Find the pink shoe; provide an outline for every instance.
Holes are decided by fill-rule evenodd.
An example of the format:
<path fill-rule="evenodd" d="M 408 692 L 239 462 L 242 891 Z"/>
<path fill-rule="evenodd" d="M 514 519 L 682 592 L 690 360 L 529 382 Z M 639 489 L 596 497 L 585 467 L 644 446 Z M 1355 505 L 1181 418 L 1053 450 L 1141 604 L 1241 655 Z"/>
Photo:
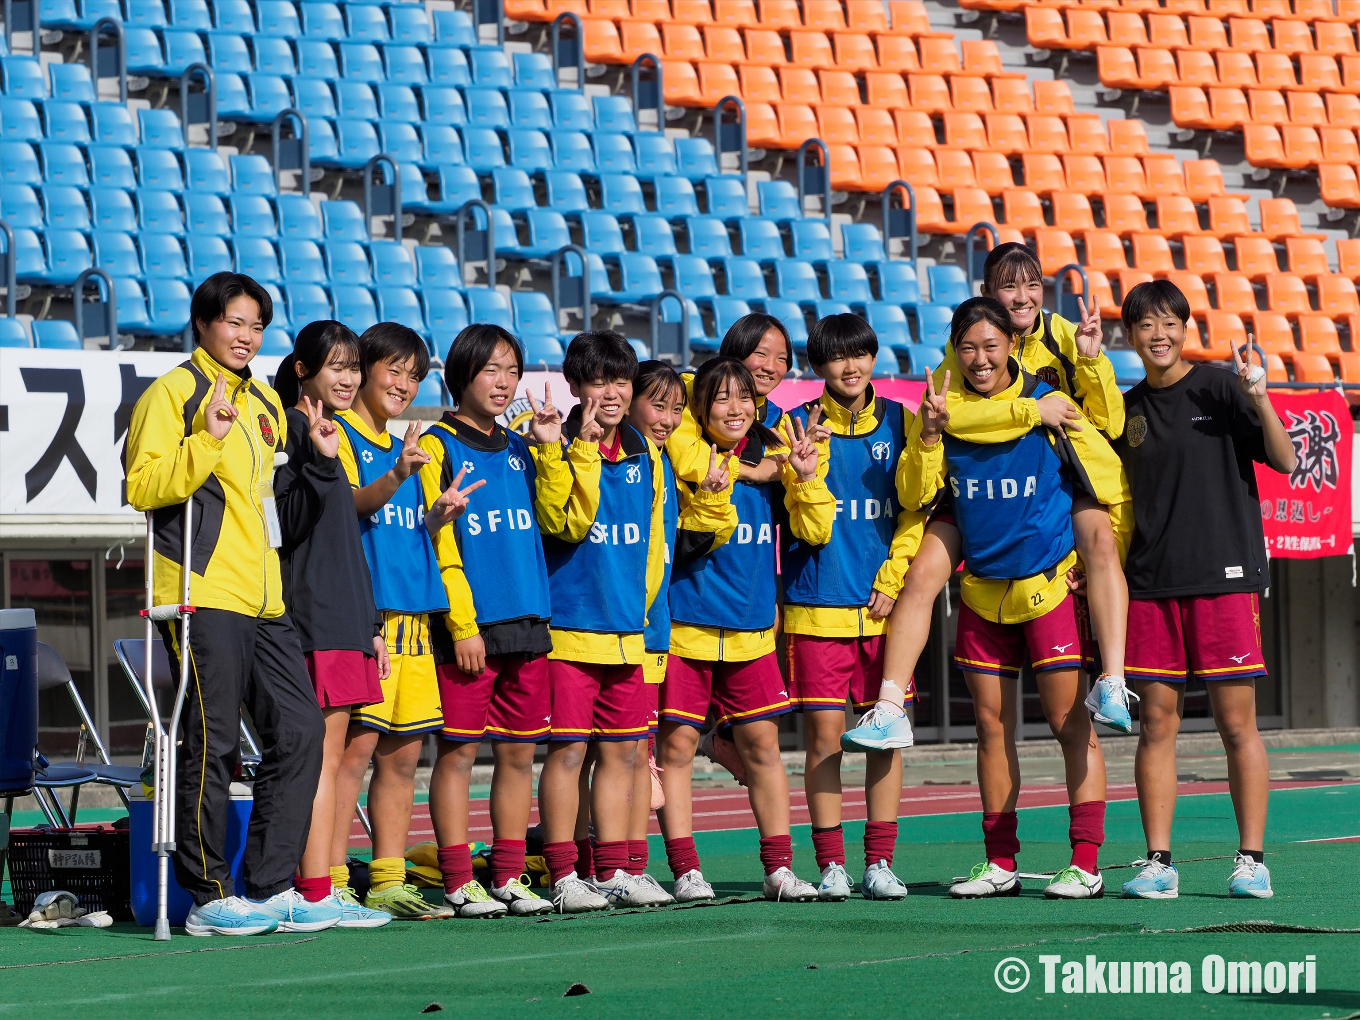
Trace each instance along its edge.
<path fill-rule="evenodd" d="M 662 770 L 656 763 L 655 758 L 649 755 L 649 765 L 651 784 L 651 796 L 650 807 L 653 812 L 665 807 L 665 797 L 663 788 L 659 778 Z"/>
<path fill-rule="evenodd" d="M 722 733 L 716 726 L 702 737 L 697 751 L 710 760 L 728 770 L 740 786 L 747 787 L 747 773 L 734 742 L 730 737 Z"/>

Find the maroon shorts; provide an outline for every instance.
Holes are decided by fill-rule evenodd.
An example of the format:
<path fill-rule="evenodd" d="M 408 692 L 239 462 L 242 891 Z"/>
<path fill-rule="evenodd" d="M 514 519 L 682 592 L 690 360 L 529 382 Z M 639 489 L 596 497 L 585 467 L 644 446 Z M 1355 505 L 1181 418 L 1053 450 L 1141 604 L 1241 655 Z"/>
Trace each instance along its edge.
<path fill-rule="evenodd" d="M 1258 593 L 1231 593 L 1218 595 L 1129 601 L 1125 675 L 1129 679 L 1184 682 L 1190 673 L 1202 681 L 1250 678 L 1267 674 L 1262 651 Z"/>
<path fill-rule="evenodd" d="M 548 660 L 543 656 L 508 655 L 486 657 L 484 672 L 479 675 L 466 674 L 453 663 L 437 665 L 437 673 L 443 720 L 440 736 L 454 742 L 478 742 L 487 737 L 493 740 L 533 743 L 546 739 L 549 731 L 548 717 L 550 704 Z"/>
<path fill-rule="evenodd" d="M 660 718 L 701 728 L 705 725 L 710 703 L 715 707 L 718 726 L 732 726 L 789 713 L 793 708 L 773 651 L 755 660 L 740 662 L 708 662 L 671 655 L 668 660 L 666 681 L 661 685 Z"/>
<path fill-rule="evenodd" d="M 643 667 L 639 665 L 606 665 L 549 660 L 548 667 L 551 692 L 551 723 L 549 741 L 625 741 L 646 738 L 648 731 L 648 716 Z"/>
<path fill-rule="evenodd" d="M 648 722 L 648 733 L 653 735 L 658 731 L 659 723 L 660 692 L 663 684 L 644 684 L 643 700 Z"/>
<path fill-rule="evenodd" d="M 321 708 L 362 706 L 382 703 L 384 699 L 376 658 L 358 650 L 319 650 L 306 653 L 305 662 Z"/>
<path fill-rule="evenodd" d="M 797 710 L 844 710 L 848 699 L 856 711 L 864 711 L 877 701 L 883 674 L 884 637 L 880 635 L 860 638 L 824 637 L 787 633 L 789 699 Z M 915 698 L 914 681 L 909 682 L 905 700 L 911 703 Z"/>
<path fill-rule="evenodd" d="M 1023 624 L 1001 624 L 985 620 L 965 605 L 960 608 L 954 660 L 962 671 L 1012 677 L 1018 676 L 1024 664 L 1029 662 L 1036 673 L 1079 668 L 1090 656 L 1089 640 L 1084 637 L 1085 628 L 1080 624 L 1077 599 L 1069 595 L 1057 606 L 1043 616 Z"/>

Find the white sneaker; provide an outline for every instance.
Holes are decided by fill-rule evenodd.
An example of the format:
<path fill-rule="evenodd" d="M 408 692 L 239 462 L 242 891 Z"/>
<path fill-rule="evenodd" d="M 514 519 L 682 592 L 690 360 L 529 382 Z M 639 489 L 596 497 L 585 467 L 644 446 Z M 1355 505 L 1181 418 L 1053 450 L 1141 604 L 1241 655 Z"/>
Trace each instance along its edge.
<path fill-rule="evenodd" d="M 1268 868 L 1262 863 L 1258 863 L 1250 856 L 1239 853 L 1234 860 L 1234 867 L 1229 879 L 1229 893 L 1231 897 L 1271 898 L 1273 894 Z"/>
<path fill-rule="evenodd" d="M 573 872 L 552 885 L 550 889 L 552 904 L 559 914 L 580 913 L 607 909 L 610 905 L 608 900 Z"/>
<path fill-rule="evenodd" d="M 493 918 L 505 916 L 507 909 L 506 905 L 490 896 L 484 888 L 475 879 L 471 879 L 452 893 L 446 893 L 443 898 L 446 905 L 453 909 L 459 918 Z"/>
<path fill-rule="evenodd" d="M 1010 872 L 989 861 L 974 866 L 967 880 L 952 885 L 949 891 L 951 896 L 957 898 L 979 898 L 995 896 L 1017 896 L 1022 892 L 1017 871 Z"/>
<path fill-rule="evenodd" d="M 700 870 L 692 869 L 679 876 L 675 881 L 673 887 L 675 900 L 679 903 L 687 903 L 715 899 L 715 892 L 710 883 L 705 880 Z"/>
<path fill-rule="evenodd" d="M 886 862 L 881 860 L 866 868 L 861 883 L 861 891 L 865 899 L 876 900 L 901 900 L 907 898 L 908 890 Z"/>
<path fill-rule="evenodd" d="M 673 902 L 673 898 L 658 886 L 654 888 L 646 882 L 641 881 L 641 877 L 632 875 L 621 869 L 617 869 L 611 877 L 594 881 L 591 886 L 614 907 L 647 907 L 664 905 Z"/>
<path fill-rule="evenodd" d="M 819 899 L 818 889 L 810 883 L 798 878 L 789 867 L 781 867 L 774 872 L 766 875 L 763 884 L 764 897 L 768 900 L 782 902 L 805 902 Z"/>
<path fill-rule="evenodd" d="M 1074 865 L 1070 865 L 1056 874 L 1044 891 L 1045 897 L 1053 899 L 1103 898 L 1104 888 L 1103 879 L 1099 872 L 1092 874 Z"/>
<path fill-rule="evenodd" d="M 320 931 L 336 926 L 343 920 L 340 907 L 329 902 L 329 897 L 320 901 L 309 901 L 295 888 L 291 887 L 262 901 L 245 900 L 254 912 L 277 918 L 279 931 L 308 933 Z"/>
<path fill-rule="evenodd" d="M 853 885 L 843 864 L 833 862 L 822 870 L 820 883 L 817 889 L 817 898 L 823 901 L 842 902 L 848 899 L 851 893 Z"/>
<path fill-rule="evenodd" d="M 501 887 L 493 887 L 490 891 L 491 896 L 506 906 L 511 916 L 531 916 L 549 913 L 553 911 L 553 903 L 541 897 L 532 889 L 524 885 L 518 877 L 511 880 Z"/>
<path fill-rule="evenodd" d="M 671 893 L 666 892 L 654 876 L 645 872 L 641 875 L 634 877 L 636 882 L 646 887 L 654 900 L 653 906 L 670 905 L 677 901 Z"/>

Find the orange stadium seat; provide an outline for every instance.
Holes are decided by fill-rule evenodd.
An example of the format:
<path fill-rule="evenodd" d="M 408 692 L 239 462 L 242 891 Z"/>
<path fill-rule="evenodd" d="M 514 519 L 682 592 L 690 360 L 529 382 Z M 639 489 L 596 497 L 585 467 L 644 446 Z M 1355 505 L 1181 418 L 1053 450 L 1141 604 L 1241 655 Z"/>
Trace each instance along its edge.
<path fill-rule="evenodd" d="M 925 4 L 920 0 L 889 0 L 889 7 L 891 30 L 917 36 L 924 36 L 933 34 Z"/>
<path fill-rule="evenodd" d="M 1340 55 L 1357 53 L 1356 41 L 1350 25 L 1340 21 L 1316 20 L 1311 23 L 1316 37 L 1316 50 L 1321 54 Z"/>
<path fill-rule="evenodd" d="M 1268 356 L 1273 355 L 1287 362 L 1291 361 L 1297 352 L 1293 329 L 1288 319 L 1283 315 L 1275 312 L 1255 311 L 1252 315 L 1252 326 L 1255 341 Z"/>
<path fill-rule="evenodd" d="M 1290 381 L 1288 370 L 1283 360 L 1276 355 L 1266 354 L 1266 362 L 1267 378 L 1270 383 L 1281 383 Z"/>
<path fill-rule="evenodd" d="M 1041 195 L 1067 190 L 1067 180 L 1062 161 L 1056 156 L 1049 154 L 1025 153 L 1022 157 L 1022 170 L 1025 186 Z"/>
<path fill-rule="evenodd" d="M 1106 155 L 1104 161 L 1107 185 L 1113 192 L 1130 194 L 1142 197 L 1149 197 L 1146 179 L 1142 163 L 1137 157 Z"/>
<path fill-rule="evenodd" d="M 1292 318 L 1302 314 L 1308 314 L 1314 311 L 1309 299 L 1305 284 L 1300 278 L 1284 273 L 1274 273 L 1265 277 L 1267 307 Z"/>
<path fill-rule="evenodd" d="M 1082 154 L 1073 154 L 1062 156 L 1067 189 L 1090 196 L 1103 194 L 1106 190 L 1106 181 L 1103 165 L 1097 156 Z"/>
<path fill-rule="evenodd" d="M 1360 128 L 1360 98 L 1355 95 L 1333 92 L 1328 92 L 1324 97 L 1327 110 L 1328 122 L 1332 127 Z"/>
<path fill-rule="evenodd" d="M 1332 273 L 1323 244 L 1319 239 L 1307 237 L 1286 237 L 1285 243 L 1288 272 L 1314 282 L 1319 277 L 1328 276 Z"/>
<path fill-rule="evenodd" d="M 895 146 L 897 142 L 896 128 L 891 114 L 888 110 L 865 106 L 854 108 L 861 144 Z"/>
<path fill-rule="evenodd" d="M 1214 273 L 1213 278 L 1217 309 L 1242 314 L 1255 314 L 1258 308 L 1258 303 L 1255 290 L 1251 282 L 1245 275 L 1238 273 Z"/>
<path fill-rule="evenodd" d="M 1338 274 L 1343 276 L 1353 281 L 1360 279 L 1360 238 L 1355 239 L 1341 239 L 1336 242 L 1338 258 Z M 1355 345 L 1360 349 L 1360 342 Z"/>
<path fill-rule="evenodd" d="M 1278 127 L 1290 121 L 1289 112 L 1283 95 L 1280 91 L 1271 89 L 1249 89 L 1247 95 L 1250 113 L 1249 121 L 1256 124 L 1266 124 Z"/>
<path fill-rule="evenodd" d="M 1272 50 L 1272 44 L 1265 23 L 1259 19 L 1234 17 L 1228 19 L 1227 25 L 1231 48 L 1250 53 L 1261 53 Z"/>
<path fill-rule="evenodd" d="M 664 102 L 674 106 L 687 106 L 706 105 L 702 98 L 697 74 L 693 65 L 685 61 L 676 61 L 662 60 Z"/>
<path fill-rule="evenodd" d="M 772 104 L 780 102 L 782 94 L 779 80 L 773 68 L 759 65 L 743 64 L 738 67 L 741 93 L 744 102 L 749 104 L 758 102 Z"/>
<path fill-rule="evenodd" d="M 734 27 L 714 24 L 702 26 L 706 58 L 711 61 L 722 61 L 734 64 L 741 64 L 746 58 L 744 41 L 740 32 Z"/>
<path fill-rule="evenodd" d="M 1206 329 L 1201 347 L 1191 349 L 1188 344 L 1182 354 L 1190 360 L 1230 360 L 1235 347 L 1239 348 L 1246 343 L 1247 333 L 1243 320 L 1237 314 L 1212 310 L 1203 313 L 1206 325 Z"/>
<path fill-rule="evenodd" d="M 743 33 L 746 47 L 748 61 L 773 67 L 781 66 L 786 63 L 786 57 L 783 39 L 778 32 L 762 27 L 758 29 L 747 28 Z"/>
<path fill-rule="evenodd" d="M 975 113 L 962 113 L 948 112 L 942 117 L 945 131 L 945 143 L 947 147 L 969 150 L 989 148 L 986 131 L 981 116 Z"/>
<path fill-rule="evenodd" d="M 1135 11 L 1111 9 L 1105 12 L 1105 17 L 1108 39 L 1115 40 L 1126 46 L 1149 46 L 1148 27 L 1144 20 L 1143 14 Z M 1150 44 L 1159 46 L 1162 44 Z"/>
<path fill-rule="evenodd" d="M 1191 47 L 1213 52 L 1221 51 L 1230 49 L 1225 20 L 1217 17 L 1191 14 L 1186 17 L 1185 21 Z"/>
<path fill-rule="evenodd" d="M 820 105 L 816 109 L 816 135 L 829 145 L 858 145 L 860 140 L 856 121 L 850 108 Z"/>
<path fill-rule="evenodd" d="M 861 145 L 858 150 L 861 180 L 861 186 L 866 190 L 880 192 L 898 178 L 898 163 L 896 151 L 889 146 L 875 145 Z"/>
<path fill-rule="evenodd" d="M 1300 315 L 1299 320 L 1299 347 L 1305 353 L 1334 359 L 1343 353 L 1336 324 L 1331 317 L 1323 315 Z"/>
<path fill-rule="evenodd" d="M 1087 49 L 1107 43 L 1111 37 L 1107 29 L 1105 21 L 1100 11 L 1084 7 L 1070 7 L 1066 10 L 1067 32 L 1067 47 L 1074 49 Z"/>
<path fill-rule="evenodd" d="M 737 28 L 751 27 L 761 24 L 754 0 L 713 0 L 714 20 L 716 24 Z"/>
<path fill-rule="evenodd" d="M 907 36 L 879 35 L 876 39 L 878 68 L 885 71 L 902 72 L 912 72 L 920 69 L 920 63 L 914 40 Z"/>
<path fill-rule="evenodd" d="M 1039 6 L 1027 6 L 1025 10 L 1026 33 L 1028 44 L 1040 50 L 1068 48 L 1068 36 L 1062 13 L 1059 9 Z"/>
<path fill-rule="evenodd" d="M 1218 85 L 1218 71 L 1212 53 L 1189 49 L 1175 50 L 1177 79 L 1181 85 Z"/>
<path fill-rule="evenodd" d="M 1143 166 L 1149 194 L 1153 196 L 1183 196 L 1187 194 L 1181 163 L 1169 154 L 1149 154 L 1143 158 Z"/>
<path fill-rule="evenodd" d="M 780 102 L 814 106 L 823 102 L 819 78 L 815 72 L 806 68 L 786 67 L 778 68 L 777 73 L 780 85 Z"/>
<path fill-rule="evenodd" d="M 827 145 L 828 152 L 830 185 L 833 190 L 859 191 L 864 189 L 858 153 L 855 147 L 847 145 Z"/>
<path fill-rule="evenodd" d="M 894 120 L 896 125 L 898 146 L 907 147 L 919 147 L 934 148 L 939 145 L 934 125 L 928 114 L 922 111 L 900 109 L 893 112 Z"/>
<path fill-rule="evenodd" d="M 662 37 L 665 56 L 670 59 L 697 61 L 705 59 L 704 43 L 697 26 L 683 23 L 669 23 L 662 26 Z"/>
<path fill-rule="evenodd" d="M 1263 199 L 1259 202 L 1261 220 L 1261 232 L 1274 239 L 1305 236 L 1301 227 L 1297 209 L 1292 200 L 1287 198 Z"/>
<path fill-rule="evenodd" d="M 741 95 L 740 81 L 732 64 L 701 62 L 695 64 L 700 84 L 700 94 L 706 105 L 714 105 L 724 97 L 730 95 Z"/>
<path fill-rule="evenodd" d="M 1156 195 L 1155 200 L 1157 223 L 1156 232 L 1168 238 L 1182 238 L 1190 240 L 1186 235 L 1198 234 L 1200 227 L 1198 213 L 1194 204 L 1184 195 Z"/>
<path fill-rule="evenodd" d="M 1292 124 L 1322 127 L 1329 123 L 1328 113 L 1322 95 L 1313 92 L 1291 91 L 1287 95 L 1289 119 Z"/>
<path fill-rule="evenodd" d="M 1237 272 L 1243 274 L 1254 280 L 1261 280 L 1280 271 L 1278 256 L 1274 246 L 1270 239 L 1261 235 L 1245 235 L 1232 238 Z"/>
<path fill-rule="evenodd" d="M 1184 19 L 1179 15 L 1159 12 L 1146 14 L 1148 38 L 1151 45 L 1173 49 L 1189 50 L 1190 44 Z"/>
<path fill-rule="evenodd" d="M 1292 59 L 1288 54 L 1264 52 L 1257 52 L 1255 57 L 1257 80 L 1261 87 L 1286 89 L 1297 87 L 1298 84 Z"/>
<path fill-rule="evenodd" d="M 983 190 L 976 188 L 958 188 L 953 191 L 954 217 L 951 232 L 961 234 L 965 233 L 975 224 L 981 222 L 996 222 L 996 215 L 989 196 Z"/>
<path fill-rule="evenodd" d="M 746 103 L 746 122 L 747 142 L 749 146 L 764 148 L 782 148 L 783 138 L 780 132 L 774 106 L 768 103 Z"/>
<path fill-rule="evenodd" d="M 1360 300 L 1354 282 L 1344 276 L 1328 274 L 1316 279 L 1319 310 L 1334 320 L 1360 314 Z"/>
<path fill-rule="evenodd" d="M 915 202 L 917 213 L 917 225 L 919 231 L 926 234 L 948 232 L 949 224 L 945 217 L 943 202 L 937 190 L 932 187 L 925 186 L 915 189 Z"/>
<path fill-rule="evenodd" d="M 761 0 L 759 7 L 761 28 L 778 31 L 801 28 L 803 23 L 797 0 Z"/>
<path fill-rule="evenodd" d="M 865 77 L 868 105 L 896 110 L 903 110 L 910 104 L 906 84 L 900 73 L 867 72 Z"/>
<path fill-rule="evenodd" d="M 1295 355 L 1293 362 L 1294 382 L 1312 382 L 1328 386 L 1336 381 L 1331 362 L 1325 355 L 1304 352 Z"/>
<path fill-rule="evenodd" d="M 926 186 L 938 188 L 940 184 L 935 156 L 929 150 L 901 148 L 897 150 L 898 171 L 901 177 L 916 188 Z M 942 153 L 953 150 L 941 150 Z"/>
<path fill-rule="evenodd" d="M 1191 314 L 1196 317 L 1204 316 L 1211 312 L 1211 308 L 1207 289 L 1203 280 L 1198 274 L 1184 271 L 1171 271 L 1166 273 L 1166 279 L 1178 287 L 1186 297 L 1190 305 Z"/>
<path fill-rule="evenodd" d="M 789 32 L 791 47 L 791 63 L 796 66 L 815 68 L 835 66 L 835 61 L 829 38 L 826 34 L 818 31 L 801 30 Z"/>
<path fill-rule="evenodd" d="M 878 0 L 846 0 L 846 23 L 849 30 L 874 34 L 889 32 L 888 20 L 883 4 Z"/>
<path fill-rule="evenodd" d="M 1255 64 L 1250 54 L 1220 49 L 1215 51 L 1215 59 L 1220 85 L 1245 88 L 1258 86 L 1259 82 Z"/>
<path fill-rule="evenodd" d="M 651 21 L 657 24 L 661 24 L 671 20 L 672 14 L 669 0 L 631 0 L 632 19 Z"/>
<path fill-rule="evenodd" d="M 988 38 L 980 40 L 961 40 L 959 44 L 962 61 L 963 72 L 991 76 L 1012 77 L 1025 80 L 1023 73 L 1005 71 L 997 44 Z"/>
<path fill-rule="evenodd" d="M 999 112 L 1020 113 L 1029 113 L 1035 109 L 1028 82 L 1022 79 L 993 77 L 991 83 L 994 108 Z"/>
<path fill-rule="evenodd" d="M 935 156 L 938 178 L 938 186 L 943 190 L 952 190 L 958 188 L 973 188 L 978 186 L 973 163 L 970 153 L 956 149 L 938 149 Z"/>
<path fill-rule="evenodd" d="M 714 20 L 710 0 L 672 0 L 672 16 L 675 21 L 697 25 L 710 23 Z"/>
<path fill-rule="evenodd" d="M 987 79 L 968 75 L 953 75 L 948 80 L 951 93 L 951 105 L 954 110 L 970 110 L 976 112 L 987 112 L 992 110 L 992 96 Z"/>
<path fill-rule="evenodd" d="M 1328 163 L 1344 163 L 1353 165 L 1360 162 L 1360 146 L 1357 146 L 1355 133 L 1349 128 L 1326 127 L 1318 129 L 1322 150 L 1322 161 Z"/>
<path fill-rule="evenodd" d="M 1079 262 L 1075 244 L 1071 236 L 1067 231 L 1055 228 L 1044 227 L 1034 230 L 1036 251 L 1040 261 L 1043 274 L 1047 276 L 1053 276 L 1062 266 Z"/>
<path fill-rule="evenodd" d="M 1197 203 L 1207 203 L 1212 197 L 1226 195 L 1220 166 L 1215 160 L 1186 160 L 1182 165 L 1185 181 L 1185 192 Z"/>
<path fill-rule="evenodd" d="M 1065 115 L 1075 113 L 1074 101 L 1068 83 L 1062 80 L 1041 81 L 1036 79 L 1033 83 L 1033 91 L 1035 112 Z"/>
<path fill-rule="evenodd" d="M 1028 114 L 1025 120 L 1028 131 L 1028 151 L 1045 152 L 1059 154 L 1068 150 L 1069 138 L 1067 126 L 1062 118 L 1055 114 Z M 1002 114 L 998 117 L 1013 117 L 1014 115 Z"/>
<path fill-rule="evenodd" d="M 847 71 L 823 69 L 817 73 L 823 102 L 830 105 L 857 107 L 861 102 L 861 95 L 858 83 L 854 75 Z"/>
<path fill-rule="evenodd" d="M 1025 234 L 1032 234 L 1033 231 L 1047 227 L 1043 209 L 1038 196 L 1034 192 L 1021 188 L 1010 188 L 1003 191 L 1003 218 L 1006 225 L 1019 230 Z"/>
<path fill-rule="evenodd" d="M 1069 116 L 1067 123 L 1070 142 L 1070 151 L 1076 154 L 1102 154 L 1108 151 L 1108 143 L 1106 130 L 1104 124 L 1099 118 L 1086 116 Z"/>
<path fill-rule="evenodd" d="M 917 40 L 919 60 L 922 70 L 940 74 L 950 74 L 962 72 L 960 56 L 952 38 L 924 37 Z"/>
<path fill-rule="evenodd" d="M 1304 21 L 1289 19 L 1275 19 L 1270 22 L 1270 29 L 1274 50 L 1278 52 L 1297 54 L 1314 51 L 1315 46 L 1310 24 Z"/>
<path fill-rule="evenodd" d="M 1299 72 L 1300 86 L 1307 89 L 1336 91 L 1342 88 L 1341 78 L 1336 60 L 1330 55 L 1304 54 L 1299 56 Z"/>
<path fill-rule="evenodd" d="M 839 0 L 803 0 L 803 23 L 805 27 L 827 32 L 844 30 L 846 26 L 844 11 Z"/>
<path fill-rule="evenodd" d="M 1098 301 L 1102 319 L 1118 319 L 1120 315 L 1120 303 L 1116 299 L 1108 276 L 1100 271 L 1087 268 L 1087 276 L 1091 294 L 1094 299 Z"/>
<path fill-rule="evenodd" d="M 1015 186 L 1014 177 L 1010 162 L 1005 154 L 987 151 L 973 151 L 972 162 L 977 186 L 987 191 L 989 195 L 1000 195 L 1007 188 Z"/>
<path fill-rule="evenodd" d="M 948 87 L 943 76 L 925 73 L 912 73 L 907 75 L 912 107 L 932 113 L 946 111 L 951 109 Z"/>
<path fill-rule="evenodd" d="M 799 104 L 790 104 L 780 103 L 775 108 L 779 124 L 779 132 L 783 142 L 781 147 L 791 149 L 799 147 L 803 141 L 817 136 L 817 122 L 815 114 L 811 106 Z"/>
<path fill-rule="evenodd" d="M 1182 238 L 1183 261 L 1186 270 L 1202 276 L 1229 272 L 1225 252 L 1221 242 L 1211 235 L 1187 235 Z"/>
<path fill-rule="evenodd" d="M 612 20 L 592 18 L 582 18 L 582 47 L 585 59 L 591 63 L 619 63 L 629 58 L 621 42 L 619 29 Z M 651 51 L 658 54 L 662 51 L 658 47 Z M 648 26 L 655 33 L 655 26 L 649 24 Z M 638 55 L 648 50 L 638 50 Z"/>
<path fill-rule="evenodd" d="M 1169 245 L 1166 239 L 1158 234 L 1146 233 L 1132 233 L 1129 238 L 1131 246 L 1134 267 L 1150 273 L 1157 277 L 1163 277 L 1168 273 L 1175 271 L 1174 259 Z"/>
<path fill-rule="evenodd" d="M 876 52 L 872 38 L 866 34 L 847 32 L 834 32 L 833 37 L 833 50 L 837 67 L 850 72 L 873 70 L 878 68 Z"/>
<path fill-rule="evenodd" d="M 1085 257 L 1083 265 L 1107 273 L 1116 273 L 1130 268 L 1123 243 L 1118 234 L 1111 230 L 1098 229 L 1085 231 L 1083 235 L 1083 245 Z"/>
<path fill-rule="evenodd" d="M 1055 226 L 1072 234 L 1082 231 L 1096 229 L 1092 207 L 1087 196 L 1058 190 L 1050 195 Z"/>

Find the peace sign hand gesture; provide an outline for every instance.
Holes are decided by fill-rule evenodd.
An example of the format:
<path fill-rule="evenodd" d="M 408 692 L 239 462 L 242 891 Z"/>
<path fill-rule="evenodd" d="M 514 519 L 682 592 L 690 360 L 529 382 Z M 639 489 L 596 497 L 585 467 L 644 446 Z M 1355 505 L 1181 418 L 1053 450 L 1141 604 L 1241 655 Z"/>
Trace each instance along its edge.
<path fill-rule="evenodd" d="M 938 393 L 934 390 L 933 373 L 928 371 L 926 375 L 926 392 L 923 398 L 918 412 L 922 420 L 921 439 L 924 446 L 933 446 L 947 426 L 950 418 L 946 403 L 946 395 L 950 387 L 951 372 L 947 369 L 944 374 L 942 390 Z"/>
<path fill-rule="evenodd" d="M 1248 334 L 1247 343 L 1244 349 L 1246 353 L 1244 361 L 1242 351 L 1233 346 L 1233 363 L 1238 376 L 1238 383 L 1242 393 L 1255 403 L 1267 401 L 1267 372 L 1264 365 L 1255 365 L 1251 359 L 1254 346 L 1254 334 Z M 1261 358 L 1264 364 L 1264 353 Z"/>
<path fill-rule="evenodd" d="M 806 431 L 798 419 L 790 419 L 792 434 L 786 430 L 782 433 L 788 447 L 787 461 L 802 482 L 815 480 L 819 455 L 816 445 L 810 440 Z"/>
<path fill-rule="evenodd" d="M 224 373 L 219 373 L 209 402 L 204 412 L 204 428 L 214 439 L 221 440 L 225 439 L 233 423 L 239 415 L 239 411 L 226 397 L 227 379 Z"/>
<path fill-rule="evenodd" d="M 529 402 L 533 415 L 529 429 L 530 435 L 536 444 L 541 445 L 560 443 L 562 431 L 562 416 L 552 403 L 550 383 L 545 383 L 545 394 L 541 406 L 526 388 L 525 395 Z"/>
<path fill-rule="evenodd" d="M 425 524 L 432 538 L 441 529 L 460 517 L 469 505 L 468 495 L 486 484 L 486 479 L 480 479 L 465 488 L 460 488 L 467 469 L 463 467 L 453 479 L 451 485 L 434 502 L 425 515 Z"/>
<path fill-rule="evenodd" d="M 1081 318 L 1074 339 L 1079 355 L 1086 358 L 1098 358 L 1102 352 L 1103 331 L 1101 325 L 1101 319 L 1097 295 L 1092 294 L 1089 311 L 1083 298 L 1078 297 L 1078 304 Z"/>
<path fill-rule="evenodd" d="M 335 459 L 338 454 L 339 439 L 338 428 L 332 420 L 325 416 L 323 404 L 319 401 L 313 404 L 309 397 L 303 395 L 302 400 L 309 425 L 309 435 L 315 448 L 320 455 L 328 459 Z"/>
<path fill-rule="evenodd" d="M 718 458 L 718 452 L 716 446 L 710 445 L 710 458 L 708 470 L 705 477 L 699 484 L 699 489 L 712 493 L 719 493 L 724 491 L 730 486 L 730 471 L 726 464 L 727 457 L 724 457 L 724 463 L 720 464 Z"/>
<path fill-rule="evenodd" d="M 392 472 L 399 483 L 405 481 L 412 473 L 430 461 L 430 456 L 418 447 L 422 422 L 414 421 L 409 426 L 404 436 L 402 449 L 398 462 L 392 467 Z"/>
<path fill-rule="evenodd" d="M 589 443 L 599 443 L 605 432 L 604 426 L 595 420 L 600 407 L 600 400 L 588 397 L 582 404 L 581 426 L 579 436 L 582 442 Z"/>
<path fill-rule="evenodd" d="M 821 443 L 829 440 L 831 433 L 830 427 L 819 422 L 822 411 L 822 407 L 819 402 L 809 413 L 806 429 L 806 435 L 809 441 L 816 443 Z"/>

